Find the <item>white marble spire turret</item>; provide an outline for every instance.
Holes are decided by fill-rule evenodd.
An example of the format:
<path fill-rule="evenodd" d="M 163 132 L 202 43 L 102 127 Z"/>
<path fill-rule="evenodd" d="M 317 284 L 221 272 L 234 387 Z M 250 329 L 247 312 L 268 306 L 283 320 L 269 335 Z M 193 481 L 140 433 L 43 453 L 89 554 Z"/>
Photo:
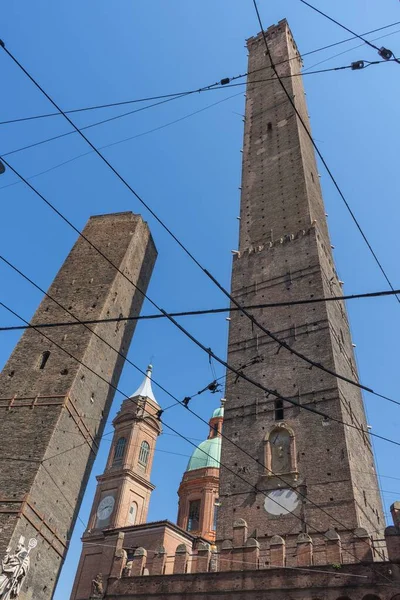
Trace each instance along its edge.
<path fill-rule="evenodd" d="M 146 375 L 143 381 L 139 387 L 130 397 L 131 398 L 139 397 L 144 397 L 148 398 L 152 400 L 158 404 L 153 392 L 151 383 L 152 365 L 148 365 L 146 372 Z"/>

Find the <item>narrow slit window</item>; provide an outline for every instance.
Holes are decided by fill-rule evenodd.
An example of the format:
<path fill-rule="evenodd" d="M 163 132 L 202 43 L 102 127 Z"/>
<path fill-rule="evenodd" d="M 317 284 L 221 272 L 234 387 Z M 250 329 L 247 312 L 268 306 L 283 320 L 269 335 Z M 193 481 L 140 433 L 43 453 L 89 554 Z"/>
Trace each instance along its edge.
<path fill-rule="evenodd" d="M 276 421 L 280 421 L 284 419 L 284 414 L 283 401 L 279 399 L 278 398 L 275 402 L 275 419 Z"/>
<path fill-rule="evenodd" d="M 143 441 L 140 448 L 138 461 L 139 465 L 143 467 L 144 468 L 147 466 L 149 458 L 150 452 L 150 447 L 147 441 Z"/>
<path fill-rule="evenodd" d="M 47 351 L 43 352 L 40 358 L 38 365 L 39 370 L 43 370 L 45 367 L 48 360 L 50 356 L 50 351 Z"/>

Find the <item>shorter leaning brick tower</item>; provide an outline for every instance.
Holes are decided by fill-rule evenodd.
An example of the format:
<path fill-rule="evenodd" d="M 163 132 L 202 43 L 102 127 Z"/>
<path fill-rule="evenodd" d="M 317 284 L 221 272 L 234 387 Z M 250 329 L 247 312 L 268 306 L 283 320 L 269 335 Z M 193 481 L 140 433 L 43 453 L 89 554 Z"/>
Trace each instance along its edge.
<path fill-rule="evenodd" d="M 18 596 L 19 600 L 50 600 L 66 553 L 85 488 L 124 362 L 117 352 L 126 353 L 134 331 L 136 320 L 108 323 L 86 327 L 82 325 L 45 329 L 47 339 L 34 329 L 26 330 L 6 364 L 0 376 L 0 557 L 4 556 L 8 547 L 14 552 L 21 537 L 37 540 L 37 546 L 30 554 L 30 570 Z M 91 217 L 82 234 L 115 264 L 115 268 L 84 239 L 79 238 L 47 292 L 57 303 L 47 297 L 43 299 L 31 323 L 55 323 L 73 320 L 71 314 L 81 321 L 124 316 L 138 316 L 144 295 L 124 278 L 117 268 L 145 293 L 156 257 L 156 251 L 147 224 L 137 215 L 129 212 Z M 93 332 L 105 340 L 107 344 L 100 340 Z"/>

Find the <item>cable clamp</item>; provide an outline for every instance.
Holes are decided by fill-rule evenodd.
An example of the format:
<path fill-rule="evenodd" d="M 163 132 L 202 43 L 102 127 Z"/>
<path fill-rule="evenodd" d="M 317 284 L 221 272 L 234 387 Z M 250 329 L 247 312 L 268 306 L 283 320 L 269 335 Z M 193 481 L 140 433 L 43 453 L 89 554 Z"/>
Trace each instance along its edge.
<path fill-rule="evenodd" d="M 230 83 L 230 81 L 231 81 L 229 77 L 221 79 L 220 84 L 222 85 L 226 85 Z"/>
<path fill-rule="evenodd" d="M 3 48 L 5 48 L 5 45 L 4 41 L 0 39 L 0 46 Z"/>
<path fill-rule="evenodd" d="M 191 397 L 185 397 L 182 402 L 183 405 L 187 408 L 189 403 L 191 399 Z"/>
<path fill-rule="evenodd" d="M 156 415 L 159 420 L 161 420 L 161 417 L 164 411 L 165 410 L 161 409 L 157 411 L 157 415 Z"/>

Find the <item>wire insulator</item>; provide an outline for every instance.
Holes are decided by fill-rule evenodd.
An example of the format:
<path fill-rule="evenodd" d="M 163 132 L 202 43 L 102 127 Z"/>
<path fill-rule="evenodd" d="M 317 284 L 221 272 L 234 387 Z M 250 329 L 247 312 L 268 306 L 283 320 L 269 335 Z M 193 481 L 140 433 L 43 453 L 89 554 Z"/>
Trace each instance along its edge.
<path fill-rule="evenodd" d="M 359 60 L 351 63 L 351 68 L 352 70 L 356 70 L 363 69 L 365 66 L 365 64 L 363 60 Z"/>
<path fill-rule="evenodd" d="M 384 60 L 388 60 L 392 59 L 393 55 L 393 52 L 390 50 L 384 47 L 382 47 L 378 50 L 378 53 Z"/>

